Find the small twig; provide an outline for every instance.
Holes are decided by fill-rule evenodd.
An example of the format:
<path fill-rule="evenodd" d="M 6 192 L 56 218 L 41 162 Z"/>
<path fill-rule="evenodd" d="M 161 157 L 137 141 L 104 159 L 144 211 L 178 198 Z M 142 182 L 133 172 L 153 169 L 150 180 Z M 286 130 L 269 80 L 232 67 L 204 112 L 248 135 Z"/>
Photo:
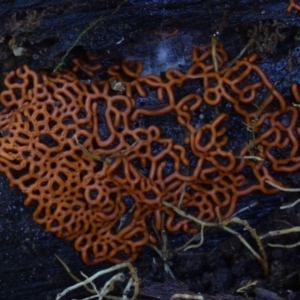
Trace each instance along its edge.
<path fill-rule="evenodd" d="M 115 275 L 107 281 L 101 290 L 99 294 L 99 297 L 100 299 L 104 297 L 108 293 L 112 291 L 113 289 L 114 283 L 117 281 L 122 281 L 122 283 L 125 279 L 125 277 L 123 273 L 119 273 Z"/>
<path fill-rule="evenodd" d="M 200 233 L 194 234 L 193 237 L 188 240 L 184 245 L 177 248 L 176 251 L 181 251 L 181 250 L 185 251 L 187 250 L 186 247 L 190 245 L 193 241 L 198 239 L 198 237 L 201 237 L 201 231 Z M 201 226 L 201 229 L 205 227 L 203 226 Z"/>
<path fill-rule="evenodd" d="M 92 281 L 91 284 L 92 284 L 97 295 L 90 296 L 83 299 L 81 300 L 88 300 L 98 298 L 98 300 L 102 300 L 104 298 L 108 298 L 107 293 L 111 292 L 113 288 L 115 281 L 124 281 L 125 279 L 125 278 L 124 274 L 120 273 L 119 273 L 115 275 L 107 281 L 101 291 L 98 291 L 94 283 Z M 88 277 L 84 274 L 81 272 L 84 277 L 88 279 Z M 76 300 L 80 300 L 78 299 L 73 299 Z M 117 298 L 120 299 L 122 298 Z"/>
<path fill-rule="evenodd" d="M 258 206 L 258 202 L 254 202 L 248 205 L 248 206 L 241 209 L 236 212 L 231 216 L 234 217 L 235 217 L 239 214 L 256 206 L 257 204 Z"/>
<path fill-rule="evenodd" d="M 270 185 L 282 191 L 291 192 L 300 192 L 300 188 L 287 188 L 280 186 L 273 182 L 269 180 L 266 180 L 265 182 Z"/>
<path fill-rule="evenodd" d="M 125 154 L 127 152 L 136 146 L 140 141 L 135 141 L 135 142 L 125 149 L 121 150 L 118 152 L 107 157 L 106 160 L 108 163 L 112 163 L 112 161 L 113 159 Z"/>
<path fill-rule="evenodd" d="M 66 58 L 70 53 L 73 49 L 78 43 L 85 34 L 101 21 L 103 21 L 117 13 L 118 11 L 121 7 L 127 0 L 123 0 L 112 13 L 106 16 L 102 16 L 93 21 L 79 34 L 74 42 L 70 48 L 68 48 L 66 52 L 61 59 L 55 68 L 54 67 L 53 73 L 57 71 L 59 68 L 65 64 L 65 60 Z"/>
<path fill-rule="evenodd" d="M 93 275 L 85 280 L 65 289 L 65 290 L 57 295 L 56 300 L 60 299 L 64 296 L 71 291 L 76 289 L 82 286 L 84 286 L 94 281 L 98 277 L 111 272 L 124 268 L 128 268 L 130 272 L 134 282 L 134 293 L 132 297 L 132 300 L 136 299 L 138 295 L 139 291 L 139 280 L 135 270 L 132 265 L 133 264 L 127 263 L 123 263 L 112 267 L 98 272 Z"/>
<path fill-rule="evenodd" d="M 284 224 L 288 226 L 289 227 L 294 227 L 295 225 L 285 220 L 278 219 L 274 219 L 274 222 L 276 222 Z"/>
<path fill-rule="evenodd" d="M 217 39 L 215 35 L 214 34 L 211 38 L 212 44 L 212 58 L 214 70 L 216 72 L 218 72 L 218 67 L 217 54 L 216 50 L 217 46 Z"/>
<path fill-rule="evenodd" d="M 216 223 L 205 222 L 191 215 L 186 214 L 185 212 L 181 210 L 177 207 L 164 200 L 162 200 L 163 205 L 168 207 L 175 211 L 176 213 L 188 219 L 189 219 L 202 226 L 213 227 L 218 227 L 236 236 L 250 251 L 261 263 L 264 270 L 265 274 L 268 274 L 268 268 L 267 257 L 260 239 L 257 235 L 255 230 L 245 221 L 238 218 L 228 219 L 229 220 L 220 221 Z M 241 234 L 230 228 L 225 225 L 230 223 L 235 223 L 242 224 L 250 233 L 254 239 L 255 239 L 262 254 L 262 256 L 259 255 L 249 244 L 243 237 Z M 220 212 L 216 209 L 217 214 Z"/>
<path fill-rule="evenodd" d="M 226 66 L 226 68 L 230 68 L 237 60 L 241 58 L 249 47 L 253 44 L 254 40 L 255 39 L 250 39 L 246 46 L 242 49 L 238 55 Z"/>
<path fill-rule="evenodd" d="M 286 248 L 288 249 L 293 248 L 299 246 L 300 246 L 300 242 L 298 242 L 294 244 L 284 245 L 280 244 L 276 244 L 268 243 L 267 245 L 271 247 Z"/>
<path fill-rule="evenodd" d="M 176 279 L 174 275 L 174 274 L 169 266 L 166 261 L 166 257 L 164 256 L 163 252 L 159 250 L 156 246 L 150 243 L 147 243 L 146 245 L 151 248 L 160 256 L 164 263 L 164 269 L 167 275 L 168 273 L 172 279 Z"/>
<path fill-rule="evenodd" d="M 293 272 L 282 278 L 281 281 L 287 280 L 297 275 L 298 273 L 299 275 L 300 270 L 297 270 Z"/>
<path fill-rule="evenodd" d="M 80 143 L 79 143 L 78 139 L 76 135 L 74 135 L 74 138 L 76 143 L 80 148 L 85 156 L 86 156 L 95 160 L 108 163 L 108 164 L 112 164 L 113 160 L 113 159 L 125 154 L 127 152 L 138 144 L 141 141 L 136 141 L 128 147 L 126 149 L 120 150 L 120 151 L 109 156 L 104 158 L 101 157 L 103 156 L 100 156 L 91 152 L 85 147 Z"/>
<path fill-rule="evenodd" d="M 178 298 L 179 299 L 184 299 L 199 300 L 204 300 L 203 296 L 199 295 L 195 295 L 181 294 L 174 294 L 170 299 L 170 300 L 174 300 Z"/>
<path fill-rule="evenodd" d="M 154 225 L 153 228 L 154 228 L 158 238 L 160 241 L 162 250 L 161 251 L 154 245 L 150 243 L 145 244 L 154 250 L 155 250 L 162 259 L 164 264 L 164 269 L 166 273 L 166 274 L 170 275 L 172 279 L 176 279 L 167 261 L 168 259 L 167 250 L 167 246 L 168 242 L 166 233 L 165 228 L 165 215 L 163 211 L 162 213 L 161 232 L 160 236 Z"/>
<path fill-rule="evenodd" d="M 240 224 L 244 226 L 246 230 L 248 230 L 251 235 L 256 242 L 258 246 L 261 253 L 261 256 L 257 257 L 259 261 L 260 261 L 265 272 L 265 274 L 268 274 L 269 271 L 268 266 L 267 256 L 262 243 L 261 238 L 257 235 L 256 230 L 249 225 L 248 222 L 239 218 L 236 217 L 234 218 L 229 219 L 230 223 L 235 223 Z M 255 255 L 253 251 L 254 251 L 252 247 L 251 246 L 251 250 L 246 244 L 244 245 Z"/>
<path fill-rule="evenodd" d="M 256 123 L 259 117 L 263 111 L 265 107 L 265 105 L 268 99 L 273 92 L 278 82 L 275 82 L 268 91 L 267 95 L 265 96 L 263 101 L 262 102 L 259 106 L 257 111 L 254 117 L 254 122 Z"/>
<path fill-rule="evenodd" d="M 172 204 L 164 200 L 162 202 L 164 206 L 168 207 L 175 211 L 178 215 L 180 215 L 185 218 L 189 219 L 200 225 L 206 226 L 209 227 L 215 227 L 219 226 L 215 223 L 209 222 L 205 222 L 191 215 L 189 215 L 177 207 L 172 205 Z"/>
<path fill-rule="evenodd" d="M 64 261 L 56 254 L 53 255 L 56 257 L 56 258 L 62 265 L 65 269 L 72 279 L 73 279 L 77 282 L 81 282 L 81 280 L 75 276 Z M 84 285 L 84 288 L 89 292 L 93 294 L 95 293 L 95 291 L 91 289 L 86 285 Z"/>
<path fill-rule="evenodd" d="M 123 292 L 122 300 L 126 300 L 128 299 L 127 295 L 130 290 L 130 289 L 133 284 L 133 278 L 130 278 L 130 279 L 127 284 Z"/>
<path fill-rule="evenodd" d="M 153 249 L 161 258 L 162 259 L 163 259 L 163 255 L 162 252 L 157 248 L 159 247 L 157 247 L 151 243 L 146 243 L 146 247 L 147 246 Z"/>
<path fill-rule="evenodd" d="M 239 288 L 236 292 L 238 293 L 242 293 L 247 289 L 252 286 L 255 286 L 258 282 L 258 280 L 252 281 L 251 279 L 247 284 Z"/>
<path fill-rule="evenodd" d="M 154 231 L 155 235 L 157 238 L 160 244 L 162 244 L 162 239 L 159 233 L 154 224 L 154 219 L 152 219 L 151 223 L 153 231 Z"/>
<path fill-rule="evenodd" d="M 262 259 L 261 257 L 249 244 L 242 236 L 241 234 L 226 226 L 225 226 L 221 228 L 225 229 L 224 230 L 236 236 L 248 249 L 253 255 L 255 257 L 260 261 L 262 261 Z"/>
<path fill-rule="evenodd" d="M 264 98 L 261 104 L 258 106 L 254 104 L 257 108 L 257 110 L 252 120 L 251 119 L 251 124 L 246 124 L 248 123 L 242 122 L 245 124 L 246 128 L 246 130 L 252 133 L 252 138 L 247 144 L 248 151 L 250 154 L 249 158 L 250 157 L 258 157 L 253 155 L 253 151 L 252 150 L 255 146 L 256 137 L 255 136 L 256 129 L 258 120 L 259 120 L 259 117 L 265 108 L 265 105 L 269 97 L 273 92 L 277 83 L 276 81 L 275 84 L 271 86 L 272 87 L 269 89 L 267 94 Z M 259 151 L 263 151 L 259 148 L 261 148 L 261 145 L 258 145 L 257 147 Z M 263 160 L 261 158 L 257 158 L 258 162 L 259 161 Z"/>
<path fill-rule="evenodd" d="M 83 299 L 71 299 L 74 300 L 88 300 L 98 298 L 98 300 L 102 300 L 103 299 L 99 298 L 99 295 L 92 295 L 94 296 L 90 296 Z"/>
<path fill-rule="evenodd" d="M 120 222 L 116 230 L 116 233 L 118 233 L 121 229 L 124 224 L 128 219 L 128 218 L 132 213 L 136 207 L 136 206 L 137 205 L 133 204 L 130 209 L 127 210 L 126 214 L 122 215 L 119 220 L 120 220 Z"/>
<path fill-rule="evenodd" d="M 198 244 L 192 245 L 185 247 L 184 246 L 184 251 L 186 251 L 190 249 L 197 248 L 201 247 L 204 242 L 204 226 L 201 226 L 200 235 L 200 242 Z M 199 235 L 200 234 L 196 235 L 199 236 Z"/>
<path fill-rule="evenodd" d="M 100 156 L 93 153 L 92 153 L 80 143 L 79 143 L 78 139 L 76 135 L 74 135 L 74 138 L 76 143 L 79 147 L 85 156 L 86 156 L 95 160 L 103 162 L 106 160 L 103 160 Z"/>
<path fill-rule="evenodd" d="M 186 182 L 183 182 L 181 186 L 181 191 L 180 198 L 178 204 L 179 209 L 181 205 L 184 198 L 185 193 L 185 189 L 187 184 Z"/>
<path fill-rule="evenodd" d="M 89 283 L 92 285 L 92 286 L 94 290 L 93 291 L 95 294 L 96 292 L 96 295 L 90 296 L 83 299 L 81 300 L 88 300 L 96 298 L 98 298 L 98 300 L 101 299 L 99 295 L 100 295 L 97 289 L 95 284 L 92 282 Z M 82 272 L 80 272 L 83 277 L 87 279 L 89 277 L 86 275 Z M 80 300 L 78 299 L 72 299 L 75 300 Z"/>
<path fill-rule="evenodd" d="M 264 238 L 276 236 L 288 234 L 298 232 L 300 232 L 300 226 L 294 226 L 296 227 L 291 227 L 293 228 L 279 230 L 271 231 L 261 236 L 260 235 L 260 239 L 264 239 Z"/>
<path fill-rule="evenodd" d="M 251 125 L 244 122 L 242 123 L 246 126 L 246 130 L 249 131 L 252 135 L 252 136 L 251 140 L 250 140 L 246 143 L 247 149 L 250 155 L 248 156 L 254 156 L 253 151 L 254 146 L 255 148 L 255 141 L 256 137 L 255 136 L 255 132 L 256 122 L 255 122 L 252 124 Z"/>
<path fill-rule="evenodd" d="M 246 126 L 246 130 L 249 132 L 253 133 L 254 131 L 254 126 L 252 123 L 251 125 L 245 122 L 241 122 Z"/>
<path fill-rule="evenodd" d="M 250 155 L 246 156 L 248 155 L 245 156 L 235 156 L 235 158 L 242 159 L 252 159 L 257 161 L 261 161 L 264 159 L 258 156 Z"/>
<path fill-rule="evenodd" d="M 161 231 L 162 247 L 162 254 L 165 262 L 167 259 L 167 243 L 168 243 L 165 227 L 165 214 L 164 212 L 160 213 L 162 214 Z"/>
<path fill-rule="evenodd" d="M 292 203 L 285 205 L 280 207 L 280 209 L 287 209 L 293 207 L 299 203 L 300 203 L 300 198 L 298 199 Z"/>

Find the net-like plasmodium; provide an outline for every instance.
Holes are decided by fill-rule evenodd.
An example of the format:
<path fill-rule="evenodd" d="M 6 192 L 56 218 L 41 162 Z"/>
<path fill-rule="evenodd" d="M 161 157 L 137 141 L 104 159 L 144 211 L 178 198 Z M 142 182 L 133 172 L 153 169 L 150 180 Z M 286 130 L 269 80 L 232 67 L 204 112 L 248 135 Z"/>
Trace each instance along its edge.
<path fill-rule="evenodd" d="M 138 61 L 128 61 L 108 68 L 107 75 L 126 88 L 123 94 L 111 90 L 110 80 L 94 81 L 89 85 L 80 80 L 71 72 L 54 73 L 36 72 L 25 65 L 7 75 L 4 82 L 6 90 L 1 93 L 1 102 L 4 107 L 0 113 L 0 170 L 6 174 L 11 184 L 19 187 L 26 196 L 25 205 L 35 203 L 34 221 L 45 226 L 45 230 L 65 239 L 72 240 L 86 263 L 95 263 L 107 260 L 116 263 L 136 260 L 139 249 L 148 242 L 155 243 L 156 238 L 150 225 L 152 219 L 156 229 L 160 230 L 164 220 L 166 229 L 171 232 L 182 231 L 193 234 L 198 230 L 188 221 L 175 215 L 172 210 L 162 205 L 162 200 L 166 200 L 186 211 L 204 220 L 210 220 L 216 217 L 216 206 L 220 209 L 221 218 L 228 218 L 233 214 L 238 198 L 256 190 L 266 193 L 277 192 L 274 188 L 266 184 L 266 179 L 281 184 L 273 175 L 277 172 L 283 173 L 297 170 L 300 166 L 299 145 L 298 111 L 295 107 L 287 105 L 283 98 L 271 84 L 264 73 L 255 63 L 256 55 L 251 55 L 236 61 L 232 67 L 226 68 L 227 55 L 222 45 L 218 44 L 216 57 L 220 71 L 215 73 L 212 62 L 211 45 L 198 46 L 193 49 L 191 67 L 185 72 L 175 69 L 168 69 L 163 76 L 153 75 L 142 76 L 142 63 Z M 143 119 L 149 123 L 153 117 L 163 117 L 175 113 L 177 122 L 186 132 L 180 143 L 177 138 L 164 134 L 157 124 L 144 125 Z M 246 132 L 247 125 L 252 131 L 247 139 L 231 144 L 227 134 L 233 126 L 230 122 L 231 115 L 239 116 L 239 130 Z M 205 118 L 211 120 L 203 123 L 200 116 L 202 107 L 220 107 L 224 110 Z M 90 72 L 102 68 L 98 66 L 78 68 L 79 59 L 75 68 Z M 138 99 L 151 99 L 151 105 L 137 105 Z M 242 158 L 250 153 L 260 157 L 261 161 Z M 234 149 L 230 147 L 234 144 L 240 145 Z M 93 155 L 86 155 L 84 149 Z"/>

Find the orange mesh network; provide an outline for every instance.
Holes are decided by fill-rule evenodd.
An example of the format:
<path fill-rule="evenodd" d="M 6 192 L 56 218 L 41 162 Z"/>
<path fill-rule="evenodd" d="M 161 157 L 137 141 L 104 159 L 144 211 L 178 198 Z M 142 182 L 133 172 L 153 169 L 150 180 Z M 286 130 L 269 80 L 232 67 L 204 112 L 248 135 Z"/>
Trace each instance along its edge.
<path fill-rule="evenodd" d="M 163 222 L 169 232 L 183 231 L 187 233 L 194 233 L 198 230 L 188 221 L 175 215 L 172 210 L 161 205 L 163 199 L 204 220 L 215 219 L 217 207 L 223 219 L 231 216 L 235 209 L 238 198 L 253 191 L 261 191 L 267 194 L 277 192 L 274 188 L 266 184 L 266 179 L 281 184 L 274 176 L 279 172 L 290 172 L 300 168 L 298 114 L 296 107 L 287 105 L 283 98 L 271 84 L 264 73 L 255 63 L 256 54 L 239 59 L 230 67 L 226 67 L 227 55 L 222 45 L 217 43 L 216 56 L 220 72 L 213 71 L 211 44 L 193 47 L 192 63 L 186 72 L 175 69 L 168 69 L 163 76 L 142 74 L 143 67 L 140 61 L 126 61 L 122 64 L 109 67 L 107 71 L 107 80 L 94 80 L 88 86 L 73 73 L 68 71 L 52 74 L 34 71 L 25 65 L 7 75 L 4 82 L 6 90 L 1 93 L 1 102 L 4 107 L 0 113 L 0 170 L 6 174 L 11 184 L 19 187 L 26 196 L 25 205 L 35 203 L 34 220 L 59 237 L 73 241 L 85 262 L 90 264 L 108 260 L 115 263 L 136 260 L 139 249 L 148 242 L 155 243 L 156 238 L 150 225 L 152 219 L 156 230 L 160 230 Z M 185 133 L 181 141 L 163 133 L 159 126 L 149 124 L 153 117 L 162 117 L 173 115 Z M 237 131 L 242 131 L 252 143 L 237 141 L 238 148 L 232 149 L 228 133 L 231 129 L 230 119 L 233 115 L 239 121 Z M 90 65 L 75 59 L 74 71 L 80 70 L 91 75 L 104 66 L 94 59 Z M 112 79 L 124 87 L 124 94 L 113 90 L 110 84 Z M 202 109 L 215 108 L 219 111 L 203 119 Z M 243 158 L 249 154 L 262 157 L 262 161 Z M 152 101 L 149 105 L 139 105 L 141 99 Z M 293 87 L 296 99 L 300 99 L 297 87 Z M 246 126 L 253 132 L 246 133 Z"/>

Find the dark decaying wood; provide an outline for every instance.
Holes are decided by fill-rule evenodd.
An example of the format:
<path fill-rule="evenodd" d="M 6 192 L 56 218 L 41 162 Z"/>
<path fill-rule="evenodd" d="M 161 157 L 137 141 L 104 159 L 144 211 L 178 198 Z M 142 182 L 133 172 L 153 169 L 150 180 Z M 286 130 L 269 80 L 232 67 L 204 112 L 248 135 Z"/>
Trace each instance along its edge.
<path fill-rule="evenodd" d="M 261 1 L 245 0 L 128 0 L 118 12 L 89 31 L 78 43 L 75 52 L 94 51 L 113 59 L 120 60 L 126 56 L 143 60 L 148 71 L 157 73 L 174 64 L 178 67 L 181 57 L 189 57 L 193 45 L 207 43 L 211 35 L 217 31 L 231 58 L 237 55 L 254 33 L 257 37 L 256 50 L 260 53 L 259 64 L 269 76 L 271 82 L 278 82 L 276 88 L 291 100 L 289 86 L 294 82 L 300 82 L 299 32 L 300 18 L 296 11 L 288 14 L 286 10 L 288 0 L 265 0 Z M 284 299 L 299 299 L 299 249 L 267 249 L 272 274 L 265 280 L 259 264 L 237 240 L 217 230 L 207 233 L 204 249 L 178 253 L 172 250 L 187 240 L 180 234 L 170 236 L 170 265 L 178 282 L 171 281 L 164 272 L 163 261 L 149 248 L 142 250 L 139 258 L 134 264 L 141 280 L 141 299 L 170 299 L 170 291 L 211 294 L 206 299 L 245 299 L 243 294 L 238 295 L 234 292 L 250 280 L 258 280 L 261 287 Z M 14 300 L 55 299 L 55 295 L 74 282 L 55 258 L 54 253 L 58 254 L 79 278 L 81 270 L 88 276 L 99 270 L 109 267 L 109 263 L 92 266 L 84 265 L 70 242 L 64 241 L 44 232 L 43 228 L 34 223 L 31 216 L 35 207 L 23 207 L 24 196 L 15 188 L 11 188 L 4 174 L 0 174 L 0 299 Z M 37 69 L 53 69 L 63 54 L 72 44 L 80 32 L 93 20 L 111 13 L 119 2 L 115 0 L 100 1 L 56 0 L 49 1 L 33 0 L 5 0 L 0 2 L 0 60 L 1 80 L 8 71 L 26 63 Z M 265 232 L 272 229 L 274 224 L 270 220 L 282 218 L 288 212 L 278 212 L 281 197 L 288 201 L 296 198 L 285 194 L 279 194 L 274 196 L 251 195 L 244 198 L 239 205 L 239 209 L 254 201 L 259 201 L 258 205 L 247 213 L 240 216 Z M 295 207 L 289 218 L 294 225 L 299 225 L 299 208 Z M 85 289 L 64 298 L 69 299 L 88 296 Z M 298 173 L 288 180 L 295 185 L 299 184 L 300 178 Z M 259 293 L 252 292 L 253 299 L 265 299 L 261 289 Z M 274 33 L 278 27 L 284 38 L 281 42 Z M 164 37 L 164 33 L 169 33 L 179 29 L 175 37 Z M 293 239 L 278 239 L 282 242 L 297 242 L 296 234 Z M 160 51 L 165 51 L 166 62 L 161 62 Z M 110 276 L 105 276 L 98 283 L 100 287 Z M 16 49 L 22 51 L 20 56 L 13 53 Z"/>

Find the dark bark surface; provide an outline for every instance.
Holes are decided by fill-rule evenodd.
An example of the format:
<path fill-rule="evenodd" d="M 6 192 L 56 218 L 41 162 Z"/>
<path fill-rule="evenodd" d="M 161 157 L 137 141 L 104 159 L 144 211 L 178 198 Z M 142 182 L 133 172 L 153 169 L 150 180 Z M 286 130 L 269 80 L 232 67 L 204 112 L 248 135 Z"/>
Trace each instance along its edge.
<path fill-rule="evenodd" d="M 220 38 L 232 59 L 243 49 L 254 31 L 257 38 L 256 50 L 260 55 L 258 62 L 273 83 L 277 82 L 276 88 L 291 101 L 290 87 L 293 82 L 299 82 L 300 20 L 299 13 L 286 13 L 287 0 L 242 1 L 216 0 L 148 0 L 128 0 L 118 12 L 99 23 L 81 39 L 71 56 L 88 51 L 105 55 L 110 59 L 121 60 L 125 57 L 141 59 L 147 71 L 157 73 L 175 64 L 180 67 L 182 57 L 186 58 L 190 56 L 192 46 L 209 42 L 211 34 L 220 31 Z M 268 248 L 267 252 L 271 270 L 270 276 L 266 279 L 258 262 L 238 240 L 220 230 L 212 230 L 205 235 L 205 244 L 201 249 L 188 252 L 177 252 L 173 250 L 188 239 L 184 234 L 169 235 L 170 266 L 178 281 L 170 280 L 164 271 L 163 263 L 156 253 L 149 248 L 144 248 L 135 264 L 141 281 L 141 299 L 169 299 L 172 294 L 189 292 L 209 294 L 205 299 L 245 299 L 244 294 L 237 294 L 236 290 L 251 280 L 258 280 L 258 285 L 267 291 L 249 289 L 250 299 L 272 299 L 264 296 L 276 299 L 300 299 L 299 248 L 289 249 Z M 73 248 L 72 244 L 47 233 L 31 219 L 34 207 L 23 207 L 24 195 L 15 188 L 11 188 L 4 174 L 0 174 L 0 299 L 14 300 L 55 299 L 56 295 L 74 282 L 54 256 L 58 254 L 79 278 L 81 271 L 90 276 L 97 271 L 112 266 L 108 263 L 87 267 Z M 16 0 L 0 2 L 0 59 L 1 81 L 7 72 L 25 63 L 37 69 L 53 69 L 63 54 L 73 43 L 82 30 L 100 16 L 110 15 L 120 1 L 67 1 Z M 279 211 L 280 201 L 290 202 L 297 197 L 282 193 L 273 196 L 251 195 L 243 198 L 238 204 L 238 210 L 258 200 L 259 205 L 238 216 L 256 227 L 259 234 L 276 228 L 275 219 L 284 219 L 299 227 L 300 219 L 299 205 L 285 212 Z M 296 235 L 276 239 L 276 243 L 296 243 L 300 238 Z M 300 181 L 299 171 L 286 180 L 295 187 Z M 64 297 L 69 299 L 89 296 L 85 290 Z M 272 33 L 278 29 L 285 38 L 281 42 Z M 167 38 L 161 36 L 179 29 L 177 36 Z M 100 287 L 111 276 L 107 275 L 97 282 Z M 15 56 L 13 50 L 22 52 L 21 56 Z M 249 235 L 245 234 L 247 240 L 251 239 Z"/>

